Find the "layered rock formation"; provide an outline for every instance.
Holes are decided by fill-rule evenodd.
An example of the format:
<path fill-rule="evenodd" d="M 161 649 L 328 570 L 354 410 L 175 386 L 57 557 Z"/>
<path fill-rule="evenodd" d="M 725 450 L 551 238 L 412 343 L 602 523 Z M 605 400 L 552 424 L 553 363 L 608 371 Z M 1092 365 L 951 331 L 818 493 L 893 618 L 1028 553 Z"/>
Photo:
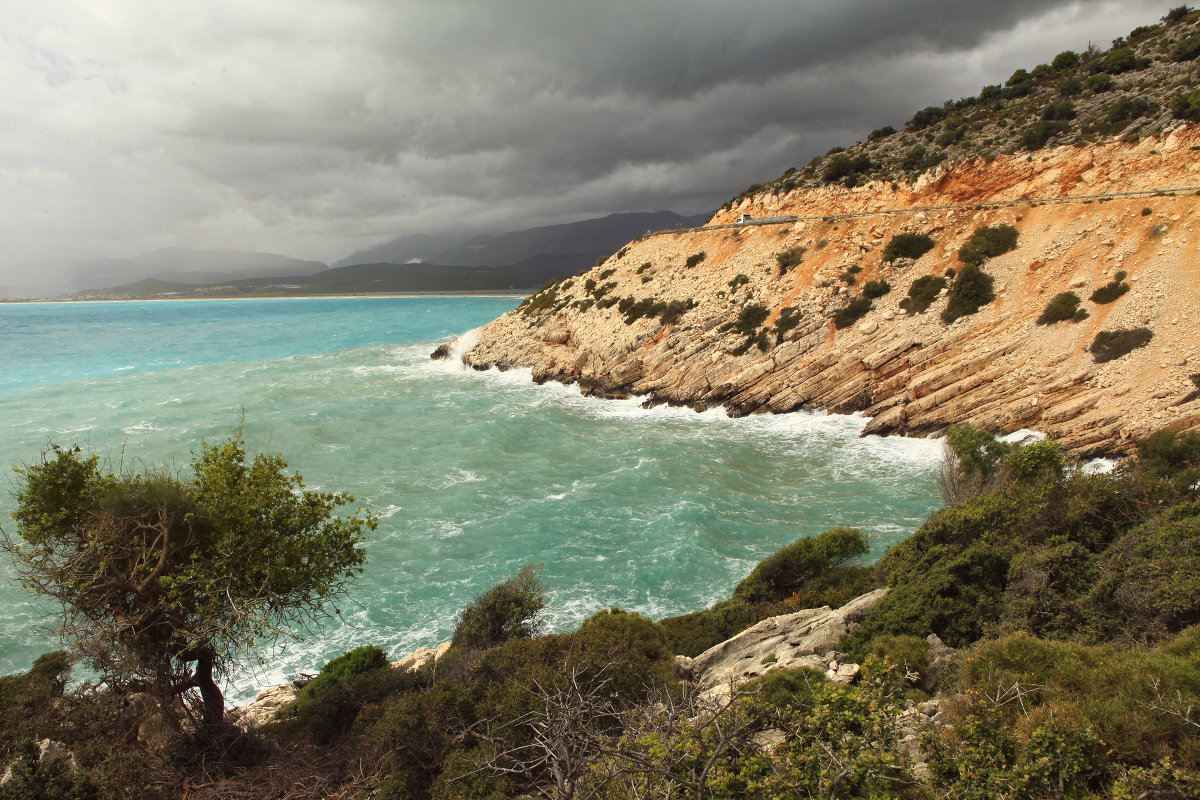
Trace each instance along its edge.
<path fill-rule="evenodd" d="M 667 233 L 640 238 L 592 270 L 535 295 L 531 303 L 484 326 L 474 344 L 460 342 L 463 361 L 477 368 L 531 367 L 535 381 L 577 382 L 585 392 L 606 396 L 646 395 L 647 402 L 726 407 L 734 414 L 820 409 L 871 416 L 864 433 L 923 435 L 963 421 L 1003 434 L 1025 427 L 1043 430 L 1081 457 L 1129 452 L 1133 441 L 1158 429 L 1200 430 L 1198 313 L 1200 305 L 1200 199 L 1195 192 L 1087 199 L 1083 196 L 1200 187 L 1200 125 L 1179 126 L 1160 139 L 1061 148 L 939 167 L 911 184 L 882 184 L 755 195 L 716 215 L 710 224 L 731 224 L 739 215 L 812 217 L 792 223 Z M 947 326 L 942 320 L 943 298 L 922 314 L 909 315 L 898 307 L 915 278 L 961 268 L 956 251 L 978 227 L 1009 224 L 1019 231 L 1017 249 L 986 261 L 983 269 L 994 278 L 997 300 Z M 1100 331 L 1148 327 L 1154 334 L 1148 345 L 1107 363 L 1097 363 L 1089 348 Z M 886 280 L 892 287 L 856 325 L 837 330 L 831 318 L 869 280 Z M 1089 315 L 1084 321 L 1039 325 L 1035 321 L 1055 294 L 1076 291 Z M 918 260 L 882 261 L 884 246 L 898 233 L 927 233 L 937 245 Z M 757 330 L 764 348 L 746 345 L 746 335 L 728 328 L 745 308 L 756 304 L 770 311 Z M 1086 300 L 1090 293 L 1124 271 L 1132 290 L 1107 305 Z M 660 304 L 652 317 L 623 314 L 616 298 Z M 776 254 L 803 249 L 799 265 L 782 271 Z M 783 310 L 801 313 L 796 327 L 775 333 Z M 855 265 L 854 287 L 843 277 Z"/>
<path fill-rule="evenodd" d="M 860 665 L 844 662 L 844 656 L 835 650 L 841 638 L 887 594 L 888 589 L 882 588 L 856 598 L 839 609 L 823 607 L 765 619 L 730 639 L 711 648 L 693 659 L 677 657 L 682 671 L 701 688 L 702 696 L 712 699 L 728 695 L 730 688 L 774 669 L 805 667 L 825 672 L 830 681 L 850 683 L 859 675 Z"/>

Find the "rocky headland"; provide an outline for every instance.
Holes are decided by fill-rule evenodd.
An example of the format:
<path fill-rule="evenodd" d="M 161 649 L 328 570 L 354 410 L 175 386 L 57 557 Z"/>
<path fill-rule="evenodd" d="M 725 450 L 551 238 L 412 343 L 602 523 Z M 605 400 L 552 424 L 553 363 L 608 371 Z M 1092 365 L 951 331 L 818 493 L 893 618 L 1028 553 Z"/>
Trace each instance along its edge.
<path fill-rule="evenodd" d="M 764 191 L 744 197 L 716 214 L 708 226 L 728 225 L 747 213 L 754 219 L 797 216 L 798 221 L 656 233 L 637 239 L 584 274 L 544 288 L 524 304 L 449 348 L 474 368 L 530 368 L 533 380 L 578 383 L 585 393 L 609 397 L 644 396 L 647 403 L 727 408 L 734 415 L 812 409 L 869 416 L 864 434 L 926 435 L 963 422 L 1002 434 L 1027 427 L 1042 430 L 1079 457 L 1129 453 L 1133 442 L 1158 429 L 1200 430 L 1200 327 L 1196 323 L 1200 292 L 1200 200 L 1194 187 L 1200 186 L 1200 125 L 1179 123 L 1159 137 L 1048 149 L 938 166 L 909 183 L 876 181 L 850 189 L 839 186 Z M 993 282 L 995 299 L 948 324 L 942 319 L 946 290 L 922 313 L 908 313 L 900 306 L 914 280 L 962 269 L 957 251 L 981 226 L 1015 227 L 1017 247 L 982 263 Z M 1145 345 L 1102 364 L 1092 350 L 1099 332 L 1138 329 L 1152 333 Z M 934 247 L 916 259 L 883 260 L 888 243 L 898 234 L 927 234 Z M 1038 319 L 1054 297 L 1076 292 L 1087 318 L 1039 324 Z M 870 311 L 839 328 L 834 317 L 872 280 L 891 289 L 871 299 Z M 1108 303 L 1088 299 L 1094 289 L 1124 281 L 1128 291 Z"/>

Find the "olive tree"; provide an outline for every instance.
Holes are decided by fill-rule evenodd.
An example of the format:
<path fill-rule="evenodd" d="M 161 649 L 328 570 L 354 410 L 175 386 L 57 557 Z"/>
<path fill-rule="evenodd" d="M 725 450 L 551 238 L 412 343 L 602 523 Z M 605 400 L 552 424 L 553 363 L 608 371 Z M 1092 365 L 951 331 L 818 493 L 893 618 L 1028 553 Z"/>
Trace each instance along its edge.
<path fill-rule="evenodd" d="M 163 701 L 196 689 L 202 697 L 205 724 L 222 722 L 225 702 L 215 677 L 226 673 L 238 658 L 254 658 L 255 648 L 271 644 L 284 633 L 326 617 L 328 604 L 343 596 L 366 560 L 361 541 L 378 519 L 364 511 L 337 517 L 335 509 L 354 500 L 350 494 L 306 490 L 301 475 L 287 472 L 287 463 L 280 455 L 248 455 L 240 431 L 221 444 L 203 444 L 183 476 L 163 470 L 116 474 L 103 470 L 99 457 L 52 445 L 35 464 L 17 467 L 17 537 L 4 536 L 4 548 L 11 554 L 23 586 L 60 602 L 63 640 L 94 666 L 109 685 L 151 691 Z"/>

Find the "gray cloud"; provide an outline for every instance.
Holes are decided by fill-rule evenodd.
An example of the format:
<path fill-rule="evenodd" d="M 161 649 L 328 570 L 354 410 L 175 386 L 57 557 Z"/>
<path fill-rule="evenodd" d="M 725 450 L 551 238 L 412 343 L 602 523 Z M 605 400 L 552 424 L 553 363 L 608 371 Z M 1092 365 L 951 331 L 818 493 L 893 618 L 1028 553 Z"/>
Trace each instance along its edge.
<path fill-rule="evenodd" d="M 497 4 L 416 0 L 216 0 L 185 6 L 137 0 L 48 0 L 15 13 L 1 38 L 0 225 L 8 263 L 39 257 L 130 254 L 165 245 L 254 248 L 327 261 L 392 235 L 452 227 L 527 227 L 617 211 L 668 208 L 688 212 L 710 209 L 742 189 L 884 124 L 900 125 L 917 107 L 970 93 L 1057 53 L 1117 37 L 1164 14 L 1171 2 L 1025 0 L 981 4 L 933 0 L 714 3 L 707 0 L 587 3 L 516 0 Z"/>

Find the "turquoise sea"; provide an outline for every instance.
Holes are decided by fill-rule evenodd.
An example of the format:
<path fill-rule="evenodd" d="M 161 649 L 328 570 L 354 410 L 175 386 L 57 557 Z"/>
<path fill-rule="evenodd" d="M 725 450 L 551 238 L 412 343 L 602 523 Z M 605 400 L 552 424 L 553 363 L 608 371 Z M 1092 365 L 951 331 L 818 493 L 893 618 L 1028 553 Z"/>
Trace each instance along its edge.
<path fill-rule="evenodd" d="M 698 609 L 726 596 L 756 562 L 788 542 L 845 523 L 870 531 L 876 556 L 920 525 L 939 503 L 935 475 L 941 449 L 935 441 L 858 437 L 863 418 L 804 413 L 731 419 L 718 410 L 642 409 L 639 402 L 585 399 L 572 387 L 533 384 L 525 370 L 477 372 L 427 358 L 437 343 L 483 324 L 518 304 L 515 297 L 388 298 L 0 304 L 0 466 L 33 461 L 49 443 L 80 444 L 117 463 L 187 464 L 199 441 L 224 439 L 243 419 L 249 447 L 283 454 L 312 487 L 351 491 L 383 517 L 368 547 L 368 567 L 340 621 L 266 656 L 266 664 L 232 676 L 231 699 L 238 700 L 363 643 L 377 643 L 395 656 L 448 639 L 458 613 L 472 598 L 528 562 L 542 563 L 551 598 L 547 629 L 568 629 L 598 608 L 616 605 L 657 618 Z M 20 591 L 5 563 L 0 566 L 0 674 L 26 669 L 37 655 L 55 646 L 52 610 Z M 0 526 L 12 534 L 13 478 L 0 489 Z"/>

